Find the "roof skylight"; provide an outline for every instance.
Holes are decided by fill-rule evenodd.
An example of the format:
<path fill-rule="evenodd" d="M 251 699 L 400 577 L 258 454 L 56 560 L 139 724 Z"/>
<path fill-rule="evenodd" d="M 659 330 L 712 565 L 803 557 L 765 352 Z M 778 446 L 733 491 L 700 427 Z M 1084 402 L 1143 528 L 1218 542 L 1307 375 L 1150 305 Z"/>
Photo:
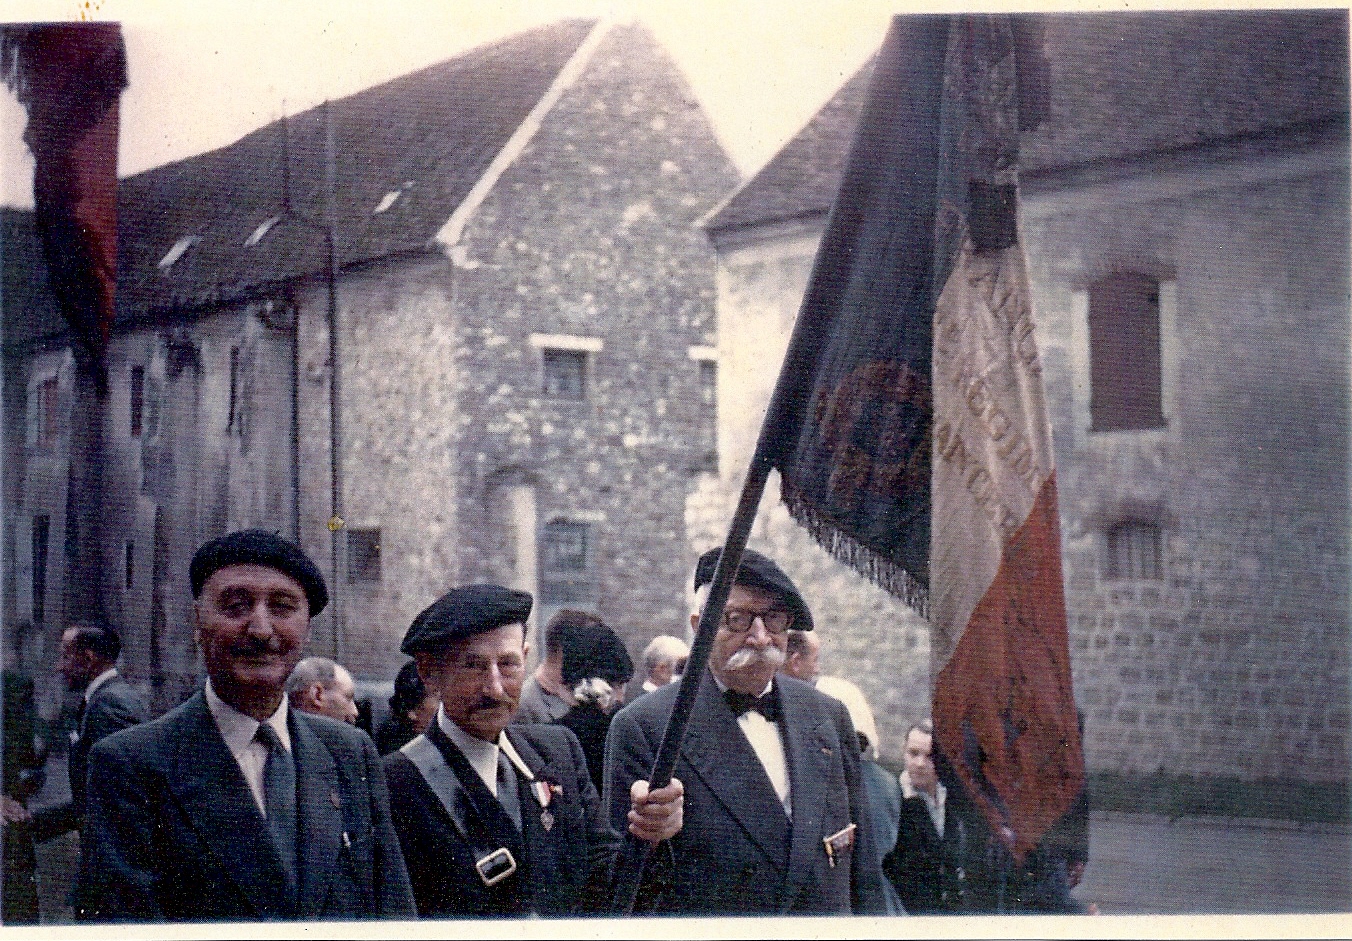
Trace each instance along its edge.
<path fill-rule="evenodd" d="M 157 266 L 162 272 L 166 272 L 191 248 L 200 242 L 200 236 L 194 234 L 186 236 L 177 241 L 159 261 Z"/>
<path fill-rule="evenodd" d="M 244 247 L 252 247 L 257 245 L 280 220 L 281 216 L 272 216 L 260 224 L 244 242 Z"/>

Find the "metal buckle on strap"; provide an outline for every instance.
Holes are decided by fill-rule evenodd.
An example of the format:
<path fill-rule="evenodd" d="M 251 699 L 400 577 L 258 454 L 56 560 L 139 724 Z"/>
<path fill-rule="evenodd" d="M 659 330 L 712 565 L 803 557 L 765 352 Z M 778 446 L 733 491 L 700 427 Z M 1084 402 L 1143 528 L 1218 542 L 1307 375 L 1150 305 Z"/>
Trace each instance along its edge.
<path fill-rule="evenodd" d="M 501 847 L 475 862 L 475 867 L 485 886 L 492 886 L 505 879 L 516 871 L 517 865 L 509 849 L 505 847 Z"/>

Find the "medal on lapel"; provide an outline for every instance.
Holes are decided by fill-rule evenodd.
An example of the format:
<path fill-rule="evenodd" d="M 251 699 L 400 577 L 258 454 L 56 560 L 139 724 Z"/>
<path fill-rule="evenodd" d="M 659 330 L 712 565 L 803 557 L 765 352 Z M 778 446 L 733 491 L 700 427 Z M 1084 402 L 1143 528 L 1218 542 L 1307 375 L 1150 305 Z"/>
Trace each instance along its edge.
<path fill-rule="evenodd" d="M 541 824 L 546 832 L 550 831 L 556 820 L 549 808 L 554 793 L 561 793 L 562 788 L 545 781 L 537 780 L 532 782 L 532 787 L 536 798 L 542 809 L 540 817 Z"/>

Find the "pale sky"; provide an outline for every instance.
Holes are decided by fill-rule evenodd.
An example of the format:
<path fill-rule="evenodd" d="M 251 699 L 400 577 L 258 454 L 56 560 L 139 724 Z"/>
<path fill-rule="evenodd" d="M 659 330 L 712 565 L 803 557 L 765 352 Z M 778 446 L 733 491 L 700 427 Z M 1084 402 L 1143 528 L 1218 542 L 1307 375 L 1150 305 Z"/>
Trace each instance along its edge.
<path fill-rule="evenodd" d="M 746 176 L 756 172 L 881 44 L 891 14 L 906 11 L 1009 10 L 1013 4 L 974 0 L 387 0 L 379 3 L 354 0 L 199 0 L 193 4 L 162 0 L 5 0 L 0 17 L 12 21 L 92 18 L 123 21 L 131 82 L 122 99 L 120 174 L 124 176 L 231 143 L 257 127 L 330 98 L 338 98 L 528 28 L 569 16 L 613 16 L 646 24 L 683 71 L 731 158 Z M 20 139 L 26 116 L 11 94 L 0 86 L 0 204 L 31 206 L 31 157 Z M 1197 0 L 1092 2 L 1088 0 L 1020 0 L 1019 9 L 1112 10 L 1198 6 Z M 1205 6 L 1243 6 L 1243 0 L 1203 0 Z M 1298 0 L 1268 0 L 1267 6 L 1304 5 Z"/>
<path fill-rule="evenodd" d="M 130 84 L 123 97 L 119 172 L 123 176 L 227 144 L 274 119 L 447 59 L 477 45 L 568 16 L 612 15 L 645 23 L 681 68 L 711 119 L 726 150 L 744 174 L 754 172 L 782 146 L 881 43 L 889 17 L 905 0 L 492 0 L 405 0 L 380 4 L 305 0 L 180 4 L 135 0 L 11 2 L 1 15 L 9 19 L 75 19 L 86 8 L 98 19 L 121 19 L 128 50 Z M 21 139 L 26 114 L 9 92 L 0 87 L 0 201 L 8 205 L 31 205 L 31 159 Z"/>

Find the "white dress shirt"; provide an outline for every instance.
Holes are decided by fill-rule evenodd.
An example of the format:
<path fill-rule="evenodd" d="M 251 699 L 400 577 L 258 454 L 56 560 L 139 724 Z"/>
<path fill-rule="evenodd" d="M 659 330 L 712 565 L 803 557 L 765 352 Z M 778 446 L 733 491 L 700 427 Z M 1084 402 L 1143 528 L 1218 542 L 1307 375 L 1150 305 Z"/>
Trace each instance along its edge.
<path fill-rule="evenodd" d="M 761 712 L 749 710 L 737 718 L 738 724 L 765 771 L 786 813 L 792 817 L 790 784 L 784 747 L 777 723 L 769 721 Z M 727 687 L 711 673 L 720 693 L 726 691 Z M 760 695 L 767 695 L 773 689 L 773 678 Z"/>
<path fill-rule="evenodd" d="M 499 747 L 497 743 L 482 740 L 466 732 L 447 716 L 443 707 L 439 707 L 437 721 L 441 729 L 464 755 L 490 792 L 496 798 L 498 789 L 498 759 Z"/>
<path fill-rule="evenodd" d="M 269 750 L 254 738 L 261 723 L 222 700 L 215 692 L 209 679 L 204 690 L 208 708 L 228 748 L 237 762 L 249 786 L 260 812 L 266 817 L 266 801 L 264 787 L 264 772 Z M 287 727 L 288 698 L 284 694 L 279 708 L 265 721 L 271 726 L 285 750 L 291 753 L 291 744 Z"/>
<path fill-rule="evenodd" d="M 925 802 L 926 808 L 938 834 L 942 838 L 944 834 L 944 828 L 946 793 L 946 787 L 940 782 L 936 782 L 935 796 L 931 796 L 926 792 L 915 788 L 910 779 L 908 772 L 904 771 L 898 776 L 904 798 L 920 797 Z"/>

